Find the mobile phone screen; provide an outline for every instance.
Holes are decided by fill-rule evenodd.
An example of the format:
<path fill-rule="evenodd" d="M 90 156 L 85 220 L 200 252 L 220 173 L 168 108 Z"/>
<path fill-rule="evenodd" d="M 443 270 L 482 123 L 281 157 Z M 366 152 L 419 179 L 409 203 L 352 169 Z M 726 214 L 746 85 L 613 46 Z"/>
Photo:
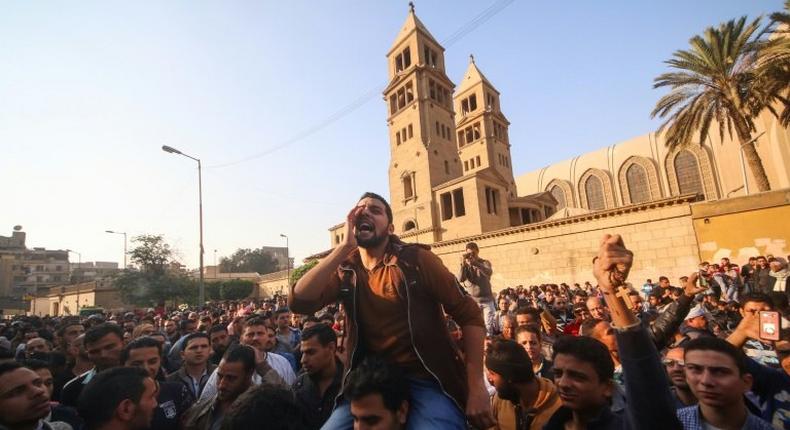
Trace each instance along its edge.
<path fill-rule="evenodd" d="M 759 335 L 761 339 L 777 341 L 780 339 L 780 317 L 779 312 L 771 311 L 759 311 L 759 323 L 760 321 Z"/>

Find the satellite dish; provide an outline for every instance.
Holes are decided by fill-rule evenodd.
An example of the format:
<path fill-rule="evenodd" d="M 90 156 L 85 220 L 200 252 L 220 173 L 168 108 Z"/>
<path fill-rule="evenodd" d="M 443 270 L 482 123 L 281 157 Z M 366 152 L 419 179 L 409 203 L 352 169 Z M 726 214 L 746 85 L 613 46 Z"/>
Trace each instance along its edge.
<path fill-rule="evenodd" d="M 21 231 L 23 227 L 21 225 L 17 225 L 13 227 L 13 230 L 16 231 Z"/>

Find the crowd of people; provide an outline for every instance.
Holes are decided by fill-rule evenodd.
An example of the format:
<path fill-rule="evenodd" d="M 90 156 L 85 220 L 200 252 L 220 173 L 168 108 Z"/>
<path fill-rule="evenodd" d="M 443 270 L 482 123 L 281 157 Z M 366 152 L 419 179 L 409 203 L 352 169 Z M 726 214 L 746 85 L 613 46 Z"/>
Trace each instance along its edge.
<path fill-rule="evenodd" d="M 723 258 L 718 265 L 705 263 L 674 285 L 664 276 L 635 287 L 627 279 L 635 257 L 619 236 L 605 236 L 591 263 L 593 283 L 514 286 L 495 293 L 490 284 L 495 269 L 474 242 L 467 245 L 455 275 L 426 246 L 401 242 L 392 232 L 392 214 L 386 199 L 367 192 L 347 215 L 345 240 L 293 286 L 288 297 L 207 304 L 198 308 L 152 309 L 66 317 L 15 316 L 0 323 L 0 428 L 15 430 L 63 429 L 204 430 L 260 428 L 287 429 L 790 429 L 790 356 L 787 264 L 782 258 L 757 256 L 740 266 Z M 776 317 L 773 334 L 768 317 Z"/>

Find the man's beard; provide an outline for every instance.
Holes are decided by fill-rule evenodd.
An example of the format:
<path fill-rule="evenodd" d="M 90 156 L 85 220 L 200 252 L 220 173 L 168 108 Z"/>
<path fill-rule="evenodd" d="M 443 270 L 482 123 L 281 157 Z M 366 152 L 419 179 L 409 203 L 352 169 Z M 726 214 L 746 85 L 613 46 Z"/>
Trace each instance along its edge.
<path fill-rule="evenodd" d="M 387 239 L 388 235 L 378 235 L 375 231 L 371 232 L 373 235 L 365 239 L 360 238 L 360 233 L 358 230 L 355 234 L 356 241 L 359 247 L 365 249 L 374 248 L 380 245 Z"/>
<path fill-rule="evenodd" d="M 506 383 L 506 385 L 502 387 L 496 387 L 497 393 L 500 398 L 504 400 L 508 400 L 514 403 L 518 403 L 520 400 L 520 396 L 519 391 L 515 384 L 511 383 Z"/>

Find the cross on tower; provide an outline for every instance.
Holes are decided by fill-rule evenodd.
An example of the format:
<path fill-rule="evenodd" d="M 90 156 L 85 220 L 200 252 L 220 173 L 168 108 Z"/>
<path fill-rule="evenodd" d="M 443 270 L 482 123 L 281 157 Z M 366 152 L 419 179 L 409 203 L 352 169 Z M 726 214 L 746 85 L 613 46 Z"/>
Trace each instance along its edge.
<path fill-rule="evenodd" d="M 410 12 L 413 13 L 414 13 L 415 9 L 415 6 L 413 2 L 411 0 L 408 4 L 410 9 Z"/>

